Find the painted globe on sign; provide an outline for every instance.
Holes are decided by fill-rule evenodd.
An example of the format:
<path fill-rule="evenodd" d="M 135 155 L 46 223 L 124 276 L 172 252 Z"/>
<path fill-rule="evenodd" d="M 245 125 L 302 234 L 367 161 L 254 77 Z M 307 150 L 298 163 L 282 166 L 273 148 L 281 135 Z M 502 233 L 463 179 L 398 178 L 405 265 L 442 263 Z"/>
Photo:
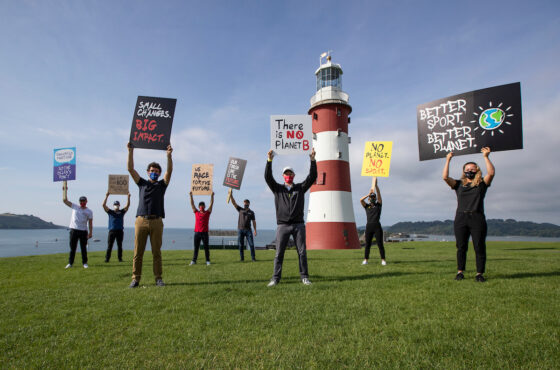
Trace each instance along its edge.
<path fill-rule="evenodd" d="M 498 108 L 488 108 L 481 113 L 479 120 L 479 125 L 484 129 L 489 130 L 493 130 L 499 127 L 504 121 L 505 117 L 505 113 L 502 109 Z"/>

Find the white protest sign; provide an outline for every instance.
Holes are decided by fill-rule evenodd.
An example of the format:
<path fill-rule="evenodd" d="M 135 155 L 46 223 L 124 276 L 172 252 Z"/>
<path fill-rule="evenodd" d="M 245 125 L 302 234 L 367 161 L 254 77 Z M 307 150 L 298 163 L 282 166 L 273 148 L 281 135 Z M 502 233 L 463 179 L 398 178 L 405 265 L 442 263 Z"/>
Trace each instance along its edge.
<path fill-rule="evenodd" d="M 271 144 L 270 148 L 277 154 L 305 154 L 310 152 L 312 148 L 312 123 L 310 115 L 272 115 L 270 119 L 271 129 Z"/>

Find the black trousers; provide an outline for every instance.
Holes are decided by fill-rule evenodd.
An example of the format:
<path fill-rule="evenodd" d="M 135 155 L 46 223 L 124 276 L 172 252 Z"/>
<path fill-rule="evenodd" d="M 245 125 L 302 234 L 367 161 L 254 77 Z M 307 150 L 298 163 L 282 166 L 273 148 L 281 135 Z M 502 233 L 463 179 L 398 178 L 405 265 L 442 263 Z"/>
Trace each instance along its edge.
<path fill-rule="evenodd" d="M 457 257 L 457 266 L 459 271 L 464 271 L 466 266 L 466 258 L 467 254 L 469 237 L 472 237 L 472 240 L 476 257 L 476 263 L 477 273 L 485 273 L 486 255 L 486 247 L 487 225 L 485 215 L 481 213 L 471 212 L 457 212 L 454 223 L 454 231 L 456 239 Z"/>
<path fill-rule="evenodd" d="M 281 278 L 283 261 L 285 252 L 291 235 L 295 243 L 299 259 L 299 269 L 301 278 L 309 278 L 306 249 L 306 231 L 304 222 L 298 224 L 280 224 L 277 226 L 276 237 L 276 253 L 274 261 L 274 267 L 273 280 L 279 282 Z"/>
<path fill-rule="evenodd" d="M 123 240 L 124 232 L 123 230 L 109 230 L 108 235 L 107 245 L 108 245 L 106 253 L 105 260 L 107 262 L 110 260 L 113 246 L 115 241 L 116 240 L 118 248 L 118 257 L 119 261 L 122 261 L 122 257 L 123 251 L 122 244 Z"/>
<path fill-rule="evenodd" d="M 210 261 L 209 248 L 209 239 L 208 232 L 195 232 L 194 235 L 194 252 L 192 261 L 196 262 L 198 257 L 199 250 L 201 241 L 202 241 L 205 254 L 206 261 Z"/>
<path fill-rule="evenodd" d="M 377 245 L 379 250 L 381 259 L 384 260 L 385 258 L 385 251 L 383 241 L 383 230 L 380 224 L 375 224 L 371 225 L 367 224 L 365 234 L 365 259 L 369 259 L 370 253 L 370 249 L 372 242 L 373 237 L 375 236 Z"/>
<path fill-rule="evenodd" d="M 80 242 L 80 246 L 82 259 L 82 263 L 85 264 L 88 262 L 87 251 L 87 241 L 88 231 L 84 230 L 70 229 L 69 236 L 69 243 L 70 249 L 69 260 L 68 264 L 73 265 L 77 248 L 78 241 Z"/>

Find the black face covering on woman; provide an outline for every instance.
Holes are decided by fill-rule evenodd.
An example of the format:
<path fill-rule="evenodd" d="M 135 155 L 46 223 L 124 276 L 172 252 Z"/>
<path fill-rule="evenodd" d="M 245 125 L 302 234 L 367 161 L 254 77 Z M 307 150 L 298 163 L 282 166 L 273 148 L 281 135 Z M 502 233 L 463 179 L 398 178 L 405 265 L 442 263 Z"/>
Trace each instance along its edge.
<path fill-rule="evenodd" d="M 475 178 L 476 174 L 476 172 L 469 171 L 465 171 L 464 173 L 466 178 L 471 180 Z"/>

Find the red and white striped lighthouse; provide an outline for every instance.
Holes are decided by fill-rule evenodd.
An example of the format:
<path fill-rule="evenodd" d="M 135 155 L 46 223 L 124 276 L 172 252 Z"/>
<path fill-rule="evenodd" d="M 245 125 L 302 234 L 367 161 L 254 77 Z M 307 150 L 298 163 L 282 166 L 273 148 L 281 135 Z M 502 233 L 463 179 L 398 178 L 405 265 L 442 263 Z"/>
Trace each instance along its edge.
<path fill-rule="evenodd" d="M 309 205 L 306 228 L 306 243 L 308 249 L 359 249 L 360 245 L 357 232 L 352 202 L 348 145 L 350 140 L 348 134 L 349 115 L 352 109 L 348 101 L 349 97 L 342 89 L 342 68 L 337 64 L 332 63 L 330 54 L 323 64 L 324 53 L 320 60 L 320 67 L 315 71 L 317 82 L 317 93 L 310 99 L 311 106 L 308 112 L 312 117 L 313 144 L 316 154 L 318 177 L 316 183 L 310 189 Z"/>

